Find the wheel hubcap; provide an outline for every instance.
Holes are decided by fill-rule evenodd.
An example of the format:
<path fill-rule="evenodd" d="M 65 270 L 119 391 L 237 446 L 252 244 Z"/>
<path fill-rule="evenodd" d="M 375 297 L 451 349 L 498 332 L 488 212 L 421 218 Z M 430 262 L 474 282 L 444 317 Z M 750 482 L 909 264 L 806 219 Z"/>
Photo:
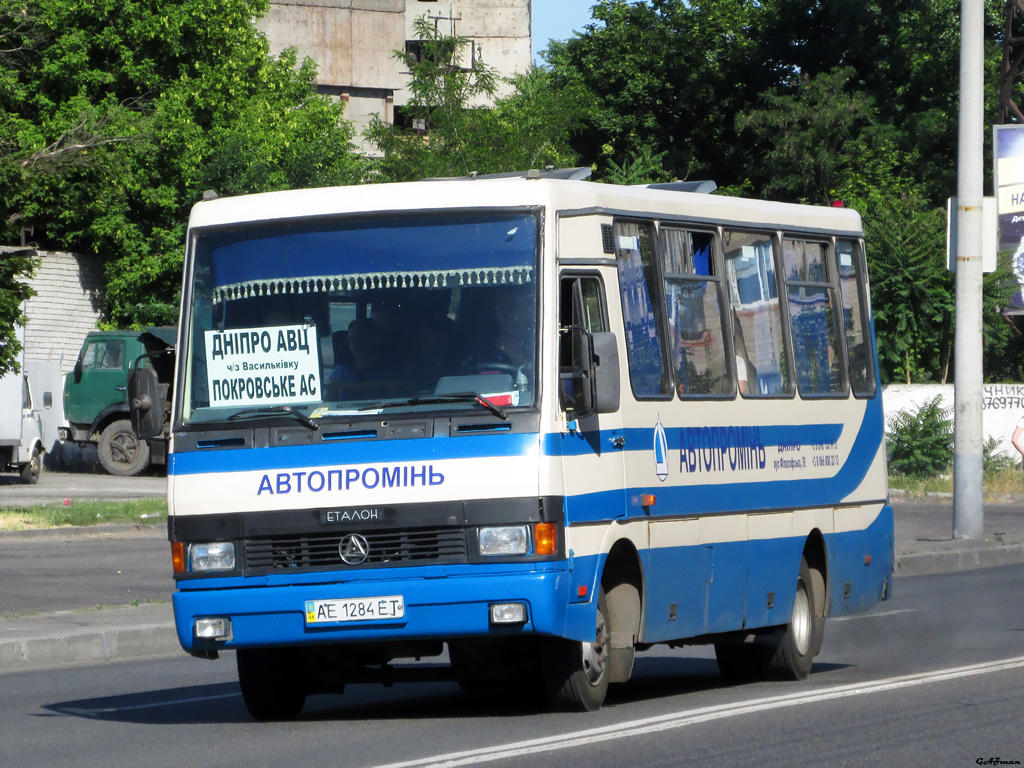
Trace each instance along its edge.
<path fill-rule="evenodd" d="M 139 448 L 138 443 L 135 438 L 126 434 L 117 437 L 111 444 L 110 452 L 114 460 L 120 463 L 128 464 L 135 460 Z"/>
<path fill-rule="evenodd" d="M 812 622 L 810 600 L 805 584 L 801 581 L 798 586 L 791 621 L 791 627 L 797 651 L 802 655 L 806 655 L 810 648 Z"/>
<path fill-rule="evenodd" d="M 606 622 L 602 613 L 598 610 L 597 619 L 597 635 L 594 643 L 582 643 L 583 661 L 583 669 L 590 685 L 597 685 L 605 674 L 610 656 L 610 648 Z"/>

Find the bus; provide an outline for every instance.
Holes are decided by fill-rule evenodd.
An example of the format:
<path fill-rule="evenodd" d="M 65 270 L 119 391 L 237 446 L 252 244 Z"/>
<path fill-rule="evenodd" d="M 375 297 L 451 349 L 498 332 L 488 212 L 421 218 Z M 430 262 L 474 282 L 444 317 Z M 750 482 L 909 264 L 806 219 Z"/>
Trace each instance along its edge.
<path fill-rule="evenodd" d="M 807 677 L 823 640 L 826 617 L 864 611 L 890 595 L 894 561 L 881 401 L 860 216 L 850 209 L 787 204 L 712 195 L 713 182 L 618 187 L 589 181 L 587 170 L 553 169 L 510 175 L 287 191 L 202 200 L 189 218 L 173 404 L 139 365 L 130 385 L 136 430 L 152 434 L 169 407 L 168 528 L 176 586 L 172 603 L 179 641 L 188 654 L 209 658 L 234 650 L 244 703 L 255 719 L 296 718 L 310 695 L 342 692 L 347 684 L 432 679 L 532 689 L 567 710 L 598 710 L 611 684 L 629 681 L 636 653 L 658 645 L 712 644 L 722 674 L 732 680 Z"/>

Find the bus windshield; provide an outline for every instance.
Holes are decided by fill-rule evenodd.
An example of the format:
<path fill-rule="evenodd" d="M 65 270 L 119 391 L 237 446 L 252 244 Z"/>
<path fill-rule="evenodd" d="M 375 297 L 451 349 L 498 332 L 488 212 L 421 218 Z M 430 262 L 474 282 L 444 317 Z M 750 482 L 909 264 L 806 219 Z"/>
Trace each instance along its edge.
<path fill-rule="evenodd" d="M 206 422 L 293 411 L 311 419 L 398 410 L 479 409 L 479 396 L 500 409 L 533 406 L 536 393 L 538 220 L 535 212 L 509 211 L 401 215 L 272 222 L 193 232 L 188 345 L 181 415 L 184 422 Z"/>

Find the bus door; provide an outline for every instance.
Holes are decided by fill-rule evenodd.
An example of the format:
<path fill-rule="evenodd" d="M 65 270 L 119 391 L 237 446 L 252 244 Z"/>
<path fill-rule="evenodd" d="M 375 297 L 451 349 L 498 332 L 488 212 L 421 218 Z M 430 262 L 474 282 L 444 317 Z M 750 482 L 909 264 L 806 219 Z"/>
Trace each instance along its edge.
<path fill-rule="evenodd" d="M 588 347 L 595 340 L 609 340 L 610 325 L 604 284 L 599 272 L 563 271 L 559 281 L 559 353 L 560 403 L 570 428 L 561 436 L 566 520 L 569 550 L 575 564 L 571 600 L 584 602 L 591 600 L 598 588 L 599 553 L 609 524 L 625 516 L 624 461 L 624 440 L 621 415 L 617 403 L 599 403 L 595 412 L 576 418 L 573 414 L 583 412 L 582 404 L 578 402 L 579 384 L 574 382 L 586 366 Z M 613 373 L 607 367 L 597 375 Z"/>

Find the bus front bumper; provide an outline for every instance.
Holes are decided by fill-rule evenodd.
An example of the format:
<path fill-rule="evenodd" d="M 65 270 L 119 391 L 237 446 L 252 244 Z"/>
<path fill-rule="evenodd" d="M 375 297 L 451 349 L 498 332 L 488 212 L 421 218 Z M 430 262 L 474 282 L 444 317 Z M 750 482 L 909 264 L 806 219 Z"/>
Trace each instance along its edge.
<path fill-rule="evenodd" d="M 201 588 L 194 582 L 172 596 L 178 639 L 187 652 L 200 655 L 224 649 L 292 645 L 427 640 L 530 634 L 562 636 L 581 640 L 594 639 L 595 603 L 571 603 L 567 600 L 569 575 L 565 570 L 540 571 L 532 569 L 482 575 L 452 575 L 436 578 L 398 576 L 368 580 L 269 585 L 262 579 L 259 585 L 243 586 L 247 579 L 231 579 L 232 585 Z M 401 617 L 342 621 L 307 616 L 307 609 L 327 601 L 371 602 L 368 598 L 392 600 L 399 596 L 405 608 Z M 501 624 L 492 623 L 491 605 L 517 603 L 526 606 L 523 623 Z M 229 629 L 225 636 L 214 638 L 196 636 L 218 624 Z M 215 620 L 229 619 L 229 625 Z"/>

